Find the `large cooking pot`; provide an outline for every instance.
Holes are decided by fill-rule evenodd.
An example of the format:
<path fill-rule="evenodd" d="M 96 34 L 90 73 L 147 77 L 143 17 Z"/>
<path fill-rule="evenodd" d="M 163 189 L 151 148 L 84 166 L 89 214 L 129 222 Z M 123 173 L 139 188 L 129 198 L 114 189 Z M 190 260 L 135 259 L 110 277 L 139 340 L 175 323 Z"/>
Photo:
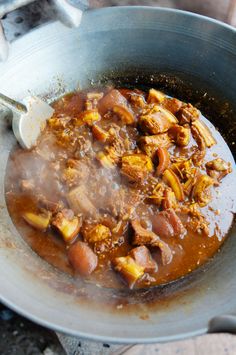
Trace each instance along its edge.
<path fill-rule="evenodd" d="M 215 20 L 181 11 L 144 7 L 120 7 L 86 11 L 83 15 L 81 25 L 77 28 L 67 28 L 59 22 L 49 23 L 12 43 L 8 60 L 0 65 L 0 91 L 19 100 L 30 93 L 53 98 L 68 90 L 108 81 L 128 85 L 158 86 L 173 94 L 198 104 L 205 114 L 221 129 L 233 149 L 234 145 L 236 119 L 231 117 L 235 114 L 236 70 L 236 30 Z M 83 284 L 56 270 L 35 254 L 19 235 L 10 218 L 6 206 L 4 194 L 4 175 L 9 152 L 16 144 L 7 120 L 0 121 L 0 207 L 0 286 L 1 300 L 12 309 L 34 321 L 50 328 L 70 334 L 95 340 L 128 343 L 169 341 L 217 330 L 236 331 L 236 318 L 232 315 L 236 310 L 236 232 L 234 226 L 219 254 L 208 264 L 185 278 L 166 286 L 157 287 L 151 290 L 132 291 L 126 292 L 99 288 L 95 285 Z M 235 184 L 227 187 L 235 193 Z"/>

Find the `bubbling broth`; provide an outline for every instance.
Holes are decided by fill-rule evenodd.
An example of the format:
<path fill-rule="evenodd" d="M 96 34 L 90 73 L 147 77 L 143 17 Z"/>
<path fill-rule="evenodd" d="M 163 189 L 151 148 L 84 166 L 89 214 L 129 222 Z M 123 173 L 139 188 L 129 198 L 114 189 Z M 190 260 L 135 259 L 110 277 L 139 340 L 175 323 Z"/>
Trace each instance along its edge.
<path fill-rule="evenodd" d="M 117 288 L 149 287 L 170 282 L 188 274 L 211 258 L 219 250 L 233 221 L 231 185 L 234 174 L 232 156 L 224 140 L 211 123 L 191 104 L 172 98 L 157 90 L 151 89 L 147 92 L 136 89 L 105 88 L 97 90 L 86 90 L 68 94 L 53 103 L 55 111 L 34 148 L 28 152 L 18 147 L 11 152 L 8 163 L 5 182 L 7 206 L 11 217 L 18 231 L 37 254 L 59 269 L 76 277 L 82 277 L 101 286 Z"/>

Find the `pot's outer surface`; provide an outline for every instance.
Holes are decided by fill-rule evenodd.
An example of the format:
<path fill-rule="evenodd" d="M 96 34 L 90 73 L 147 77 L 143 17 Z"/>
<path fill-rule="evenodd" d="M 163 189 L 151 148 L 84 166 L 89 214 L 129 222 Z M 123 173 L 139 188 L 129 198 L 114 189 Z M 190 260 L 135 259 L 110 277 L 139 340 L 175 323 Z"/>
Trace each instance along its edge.
<path fill-rule="evenodd" d="M 204 81 L 219 91 L 223 88 L 226 99 L 233 102 L 236 90 L 236 31 L 231 27 L 203 17 L 180 11 L 139 7 L 123 7 L 89 11 L 83 14 L 81 26 L 76 29 L 69 29 L 57 22 L 49 24 L 12 43 L 9 60 L 0 66 L 0 91 L 19 100 L 29 93 L 41 95 L 51 92 L 53 97 L 64 90 L 70 90 L 80 86 L 87 86 L 92 78 L 95 82 L 99 75 L 112 70 L 116 73 L 134 69 L 141 74 L 144 69 L 149 73 L 160 71 L 181 72 Z M 230 231 L 230 236 L 219 254 L 206 270 L 199 273 L 197 278 L 192 278 L 177 291 L 173 291 L 173 295 L 151 306 L 144 303 L 146 293 L 140 295 L 140 305 L 135 298 L 127 294 L 126 303 L 132 302 L 137 304 L 117 308 L 104 306 L 100 296 L 101 290 L 84 291 L 80 285 L 74 285 L 72 280 L 67 276 L 54 269 L 32 252 L 19 235 L 11 221 L 6 208 L 4 193 L 4 176 L 8 155 L 15 143 L 12 133 L 7 127 L 7 121 L 0 120 L 0 154 L 1 158 L 0 175 L 0 291 L 2 301 L 18 312 L 39 323 L 59 331 L 96 340 L 126 343 L 168 341 L 207 332 L 208 323 L 212 318 L 221 314 L 233 314 L 236 309 L 236 237 L 234 228 Z M 108 290 L 108 296 L 118 305 L 122 297 Z M 82 293 L 93 293 L 94 303 L 80 298 Z"/>

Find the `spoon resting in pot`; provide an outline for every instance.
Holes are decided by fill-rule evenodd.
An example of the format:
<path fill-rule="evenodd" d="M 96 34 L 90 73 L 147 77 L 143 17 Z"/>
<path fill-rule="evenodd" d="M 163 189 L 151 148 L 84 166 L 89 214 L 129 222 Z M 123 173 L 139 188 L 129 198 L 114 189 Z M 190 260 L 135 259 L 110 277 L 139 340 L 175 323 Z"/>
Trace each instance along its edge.
<path fill-rule="evenodd" d="M 33 147 L 36 143 L 39 136 L 41 132 L 44 128 L 47 120 L 51 117 L 54 111 L 52 107 L 42 100 L 36 96 L 30 96 L 25 98 L 22 103 L 16 101 L 0 93 L 0 104 L 1 104 L 12 110 L 13 115 L 12 122 L 12 128 L 15 136 L 20 145 L 25 149 L 29 149 Z"/>

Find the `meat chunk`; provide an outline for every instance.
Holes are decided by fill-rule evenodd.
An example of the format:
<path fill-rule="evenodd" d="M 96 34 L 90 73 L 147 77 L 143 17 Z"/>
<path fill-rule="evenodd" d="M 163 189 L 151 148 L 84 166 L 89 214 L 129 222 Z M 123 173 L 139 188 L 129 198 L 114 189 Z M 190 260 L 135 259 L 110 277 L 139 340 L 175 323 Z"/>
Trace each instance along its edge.
<path fill-rule="evenodd" d="M 190 133 L 190 129 L 191 128 L 178 125 L 174 125 L 170 128 L 169 133 L 170 135 L 173 139 L 176 144 L 177 145 L 181 147 L 186 146 L 189 144 L 191 136 Z"/>
<path fill-rule="evenodd" d="M 155 105 L 148 108 L 142 111 L 144 112 L 140 115 L 138 123 L 142 131 L 151 134 L 157 134 L 166 132 L 173 124 L 177 123 L 177 120 L 175 116 L 170 112 L 164 108 L 158 105 Z"/>
<path fill-rule="evenodd" d="M 122 156 L 125 152 L 126 151 L 126 147 L 124 139 L 121 138 L 119 134 L 120 128 L 115 126 L 116 127 L 111 127 L 109 130 L 109 139 L 110 143 L 109 145 L 105 147 L 105 151 L 103 152 L 98 152 L 97 157 L 98 161 L 100 162 L 102 166 L 108 169 L 116 168 L 115 167 L 117 163 L 119 163 Z"/>
<path fill-rule="evenodd" d="M 169 264 L 172 260 L 172 252 L 168 244 L 161 240 L 154 232 L 144 229 L 141 224 L 139 220 L 133 220 L 131 223 L 134 231 L 135 233 L 133 241 L 134 246 L 135 245 L 148 245 L 152 247 L 157 247 L 159 248 L 161 252 L 162 260 L 163 265 Z"/>
<path fill-rule="evenodd" d="M 160 148 L 168 149 L 171 145 L 171 140 L 168 134 L 167 133 L 163 133 L 163 134 L 154 135 L 150 136 L 144 136 L 140 138 L 139 143 L 140 148 L 150 157 L 153 159 L 155 156 L 157 149 Z"/>
<path fill-rule="evenodd" d="M 52 221 L 52 225 L 57 229 L 63 238 L 66 243 L 70 243 L 75 239 L 79 232 L 82 224 L 81 220 L 79 217 L 75 216 L 72 210 L 64 209 L 60 212 L 58 212 Z"/>
<path fill-rule="evenodd" d="M 143 267 L 145 272 L 151 273 L 156 272 L 158 268 L 157 264 L 153 259 L 150 252 L 146 246 L 142 245 L 131 250 L 129 254 L 135 261 L 138 264 Z"/>
<path fill-rule="evenodd" d="M 68 258 L 75 271 L 82 275 L 83 276 L 87 276 L 91 274 L 96 268 L 97 266 L 98 260 L 97 256 L 87 244 L 83 242 L 79 241 L 71 245 L 68 251 Z"/>
<path fill-rule="evenodd" d="M 170 208 L 155 215 L 152 220 L 154 232 L 160 236 L 162 238 L 169 238 L 175 236 L 177 236 L 181 238 L 185 236 L 186 232 L 187 232 L 180 219 L 172 208 Z"/>
<path fill-rule="evenodd" d="M 181 108 L 183 103 L 179 100 L 175 98 L 166 98 L 162 104 L 166 109 L 175 115 L 177 114 L 177 113 Z"/>
<path fill-rule="evenodd" d="M 153 171 L 153 165 L 151 160 L 147 155 L 143 154 L 131 154 L 122 157 L 122 162 L 121 173 L 126 176 L 129 180 L 138 182 L 142 181 L 146 178 L 147 178 L 148 174 Z"/>
<path fill-rule="evenodd" d="M 217 181 L 221 181 L 223 177 L 232 172 L 232 170 L 231 163 L 226 162 L 222 159 L 220 158 L 216 158 L 218 159 L 215 159 L 206 163 L 207 174 L 211 177 Z"/>
<path fill-rule="evenodd" d="M 70 207 L 74 212 L 76 215 L 80 213 L 84 213 L 86 215 L 96 216 L 97 215 L 97 211 L 95 207 L 87 195 L 86 189 L 85 187 L 81 185 L 71 190 L 67 195 L 67 199 Z"/>
<path fill-rule="evenodd" d="M 174 231 L 174 235 L 179 237 L 182 238 L 186 235 L 187 231 L 183 224 L 181 220 L 176 213 L 172 208 L 170 208 L 162 212 L 167 220 L 171 225 L 172 226 Z"/>
<path fill-rule="evenodd" d="M 38 207 L 41 208 L 45 209 L 49 211 L 53 214 L 57 213 L 58 212 L 64 208 L 64 204 L 63 202 L 59 200 L 60 201 L 50 200 L 48 199 L 44 196 L 40 194 L 39 196 L 38 194 Z"/>
<path fill-rule="evenodd" d="M 200 115 L 200 112 L 194 107 L 189 103 L 184 103 L 178 112 L 177 117 L 181 125 L 188 124 L 190 124 L 198 119 Z"/>
<path fill-rule="evenodd" d="M 124 257 L 118 257 L 114 259 L 113 264 L 115 270 L 119 272 L 125 281 L 131 289 L 132 289 L 134 285 L 137 281 L 139 279 L 144 275 L 144 267 L 143 267 L 136 262 L 135 261 L 131 256 L 128 256 Z"/>
<path fill-rule="evenodd" d="M 174 231 L 173 227 L 166 217 L 165 212 L 165 211 L 158 213 L 152 217 L 152 219 L 153 231 L 161 238 L 169 238 L 174 236 Z"/>
<path fill-rule="evenodd" d="M 83 228 L 82 234 L 85 241 L 89 243 L 95 243 L 106 239 L 111 237 L 111 233 L 110 229 L 106 226 L 102 224 L 98 224 L 94 225 L 87 225 L 84 227 Z"/>
<path fill-rule="evenodd" d="M 134 92 L 129 95 L 129 100 L 131 103 L 132 107 L 136 108 L 137 109 L 141 109 L 145 108 L 147 104 L 145 100 L 143 95 L 142 94 L 134 93 Z"/>
<path fill-rule="evenodd" d="M 155 135 L 147 136 L 142 136 L 139 141 L 140 146 L 142 149 L 143 145 L 154 145 L 156 148 L 157 150 L 157 147 L 160 147 L 168 149 L 171 145 L 172 144 L 170 138 L 167 133 L 164 133 Z"/>
<path fill-rule="evenodd" d="M 102 115 L 103 115 L 108 111 L 112 109 L 115 105 L 119 105 L 127 107 L 127 101 L 123 95 L 117 90 L 115 89 L 113 89 L 101 99 L 98 104 L 98 108 Z"/>

